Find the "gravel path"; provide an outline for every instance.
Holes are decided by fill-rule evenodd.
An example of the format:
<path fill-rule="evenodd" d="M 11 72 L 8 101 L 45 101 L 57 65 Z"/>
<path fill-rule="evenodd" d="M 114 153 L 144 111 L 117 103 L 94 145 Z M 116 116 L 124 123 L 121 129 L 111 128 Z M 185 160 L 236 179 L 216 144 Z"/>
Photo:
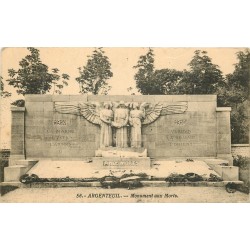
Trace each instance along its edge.
<path fill-rule="evenodd" d="M 44 203 L 51 202 L 63 203 L 68 202 L 122 202 L 165 202 L 173 203 L 190 202 L 194 203 L 199 202 L 228 203 L 244 202 L 249 202 L 249 195 L 237 191 L 234 193 L 227 193 L 224 187 L 182 187 L 145 187 L 132 190 L 120 189 L 105 189 L 93 187 L 62 188 L 29 188 L 17 189 L 6 194 L 0 198 L 0 203 L 23 202 L 40 202 Z"/>

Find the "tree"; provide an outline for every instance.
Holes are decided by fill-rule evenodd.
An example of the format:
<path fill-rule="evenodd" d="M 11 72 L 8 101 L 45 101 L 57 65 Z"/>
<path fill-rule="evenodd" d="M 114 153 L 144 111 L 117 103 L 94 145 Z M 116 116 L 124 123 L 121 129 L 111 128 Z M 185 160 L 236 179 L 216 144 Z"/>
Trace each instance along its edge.
<path fill-rule="evenodd" d="M 7 91 L 4 90 L 4 85 L 3 78 L 4 77 L 0 76 L 0 96 L 4 98 L 11 96 L 11 93 Z"/>
<path fill-rule="evenodd" d="M 18 70 L 10 69 L 8 70 L 8 74 L 10 78 L 7 81 L 10 85 L 17 89 L 17 93 L 22 95 L 29 94 L 44 94 L 50 91 L 54 85 L 53 94 L 56 93 L 60 94 L 63 87 L 68 85 L 67 80 L 69 80 L 69 75 L 65 74 L 60 75 L 58 74 L 59 70 L 56 68 L 52 69 L 52 73 L 49 73 L 49 68 L 47 65 L 43 64 L 40 58 L 40 54 L 39 50 L 35 48 L 30 47 L 26 49 L 29 49 L 30 54 L 24 57 L 19 63 L 20 68 Z M 62 79 L 62 83 L 57 82 Z"/>
<path fill-rule="evenodd" d="M 224 79 L 222 73 L 217 65 L 213 64 L 211 58 L 207 56 L 207 52 L 205 51 L 196 50 L 194 56 L 188 65 L 189 65 L 190 69 L 188 70 L 180 71 L 173 69 L 168 69 L 154 70 L 154 57 L 153 50 L 149 49 L 148 53 L 146 55 L 140 56 L 139 60 L 137 64 L 134 68 L 138 68 L 138 72 L 135 74 L 136 86 L 141 94 L 156 94 L 154 95 L 162 94 L 214 94 L 219 86 L 224 83 Z"/>
<path fill-rule="evenodd" d="M 249 100 L 250 71 L 250 50 L 246 49 L 245 51 L 239 51 L 237 54 L 238 63 L 235 64 L 235 68 L 233 73 L 226 75 L 225 85 L 220 87 L 218 91 L 218 106 L 228 106 L 232 107 L 231 118 L 232 143 L 249 143 L 249 120 L 247 112 L 248 112 Z"/>
<path fill-rule="evenodd" d="M 80 67 L 78 68 L 80 76 L 75 79 L 79 83 L 80 87 L 80 93 L 91 93 L 95 95 L 100 94 L 104 94 L 106 95 L 111 88 L 107 81 L 113 76 L 113 74 L 111 70 L 111 62 L 110 64 L 109 59 L 105 54 L 105 52 L 101 49 L 103 48 L 99 48 L 94 50 L 92 55 L 87 57 L 89 57 L 86 66 Z"/>
<path fill-rule="evenodd" d="M 196 50 L 192 59 L 189 64 L 190 70 L 184 70 L 183 74 L 183 78 L 180 84 L 180 88 L 183 90 L 184 94 L 215 94 L 217 90 L 218 86 L 224 83 L 223 75 L 218 65 L 213 64 L 211 58 L 207 56 L 207 52 L 205 51 Z"/>
<path fill-rule="evenodd" d="M 153 51 L 150 47 L 148 51 L 145 55 L 140 56 L 136 66 L 132 67 L 135 69 L 139 69 L 138 70 L 134 77 L 138 91 L 144 95 L 149 94 L 155 94 L 156 89 L 154 83 L 154 56 Z"/>
<path fill-rule="evenodd" d="M 154 87 L 154 91 L 153 89 L 154 94 L 160 94 L 164 95 L 169 94 L 180 94 L 181 90 L 179 84 L 180 86 L 180 81 L 181 81 L 183 77 L 183 73 L 184 72 L 173 69 L 163 69 L 159 70 L 156 70 L 153 77 Z"/>
<path fill-rule="evenodd" d="M 131 95 L 135 95 L 135 91 L 133 87 L 132 88 L 131 86 L 127 88 L 127 90 Z"/>
<path fill-rule="evenodd" d="M 53 68 L 52 71 L 54 78 L 53 83 L 52 81 L 53 87 L 53 94 L 57 93 L 58 94 L 62 94 L 62 89 L 65 87 L 63 86 L 68 86 L 68 82 L 65 80 L 69 80 L 69 75 L 63 73 L 61 77 L 57 74 L 59 71 L 59 69 L 55 68 Z M 61 83 L 57 81 L 60 81 L 62 78 L 62 82 Z"/>
<path fill-rule="evenodd" d="M 250 74 L 250 50 L 246 48 L 245 52 L 241 51 L 240 50 L 237 54 L 238 62 L 239 63 L 235 64 L 235 69 L 233 73 L 232 74 L 228 74 L 227 77 L 228 83 L 235 88 L 238 88 L 242 89 L 242 100 L 240 101 L 244 101 L 248 99 L 249 97 Z"/>
<path fill-rule="evenodd" d="M 234 144 L 241 143 L 249 143 L 249 121 L 247 113 L 248 104 L 246 100 L 245 102 L 238 104 L 237 107 L 232 107 L 231 116 L 230 123 L 231 121 L 231 129 L 232 143 L 236 143 Z"/>

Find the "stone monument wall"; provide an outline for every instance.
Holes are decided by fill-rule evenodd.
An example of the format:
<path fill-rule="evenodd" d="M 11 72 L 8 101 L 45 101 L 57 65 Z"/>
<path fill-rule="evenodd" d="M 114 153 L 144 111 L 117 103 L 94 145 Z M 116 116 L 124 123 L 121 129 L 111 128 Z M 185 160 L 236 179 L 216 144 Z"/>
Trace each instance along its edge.
<path fill-rule="evenodd" d="M 23 117 L 24 129 L 21 123 L 23 134 L 15 132 L 12 136 L 12 155 L 23 155 L 27 158 L 80 159 L 88 157 L 94 157 L 96 148 L 98 150 L 100 139 L 100 130 L 99 126 L 87 121 L 83 116 L 71 114 L 64 114 L 55 112 L 54 107 L 55 103 L 64 103 L 95 102 L 115 101 L 134 102 L 143 103 L 141 102 L 156 103 L 162 102 L 166 105 L 170 105 L 174 103 L 183 102 L 187 102 L 187 110 L 181 114 L 173 114 L 161 116 L 149 125 L 143 125 L 142 130 L 142 144 L 148 151 L 148 156 L 158 158 L 181 157 L 206 157 L 229 156 L 231 153 L 230 116 L 230 108 L 217 109 L 216 95 L 191 95 L 137 96 L 95 96 L 79 95 L 75 96 L 67 95 L 26 95 L 25 106 L 25 110 L 18 111 L 14 108 L 13 113 L 12 127 L 19 126 L 20 120 L 16 118 L 17 115 Z"/>

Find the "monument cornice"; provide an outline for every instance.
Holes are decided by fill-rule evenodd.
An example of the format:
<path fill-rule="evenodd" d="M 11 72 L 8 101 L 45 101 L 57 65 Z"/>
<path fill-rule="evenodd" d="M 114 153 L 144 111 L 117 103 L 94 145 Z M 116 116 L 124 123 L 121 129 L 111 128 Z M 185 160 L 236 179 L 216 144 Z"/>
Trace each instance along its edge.
<path fill-rule="evenodd" d="M 26 111 L 25 110 L 25 107 L 19 107 L 11 106 L 11 111 L 22 112 Z"/>
<path fill-rule="evenodd" d="M 231 110 L 231 107 L 217 107 L 216 110 L 216 112 L 231 112 L 232 108 Z"/>

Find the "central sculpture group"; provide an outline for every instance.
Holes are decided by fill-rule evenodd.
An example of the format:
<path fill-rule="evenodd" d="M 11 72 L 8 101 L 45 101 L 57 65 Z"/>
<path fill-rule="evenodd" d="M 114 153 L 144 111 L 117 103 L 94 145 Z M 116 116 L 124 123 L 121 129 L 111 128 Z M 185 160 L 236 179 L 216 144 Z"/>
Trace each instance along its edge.
<path fill-rule="evenodd" d="M 122 100 L 114 110 L 112 110 L 112 104 L 108 102 L 104 103 L 103 107 L 100 111 L 100 118 L 101 122 L 100 123 L 101 128 L 100 143 L 100 147 L 109 147 L 113 146 L 113 134 L 112 132 L 115 128 L 115 146 L 121 148 L 125 148 L 129 146 L 129 145 L 134 148 L 138 148 L 142 146 L 142 140 L 141 131 L 142 121 L 145 117 L 145 110 L 143 105 L 139 106 L 139 104 L 135 102 L 128 105 L 127 106 Z"/>
<path fill-rule="evenodd" d="M 161 116 L 176 114 L 182 114 L 187 110 L 188 106 L 187 102 L 172 102 L 171 104 L 167 103 L 148 103 L 144 102 L 140 103 L 134 102 L 126 103 L 123 101 L 118 102 L 91 102 L 77 103 L 77 105 L 70 103 L 64 103 L 56 102 L 54 105 L 54 111 L 59 113 L 66 114 L 76 115 L 84 117 L 88 121 L 101 127 L 100 136 L 100 148 L 109 147 L 128 148 L 126 147 L 138 148 L 142 147 L 142 125 L 147 125 L 153 122 Z M 115 136 L 115 142 L 113 139 Z"/>

